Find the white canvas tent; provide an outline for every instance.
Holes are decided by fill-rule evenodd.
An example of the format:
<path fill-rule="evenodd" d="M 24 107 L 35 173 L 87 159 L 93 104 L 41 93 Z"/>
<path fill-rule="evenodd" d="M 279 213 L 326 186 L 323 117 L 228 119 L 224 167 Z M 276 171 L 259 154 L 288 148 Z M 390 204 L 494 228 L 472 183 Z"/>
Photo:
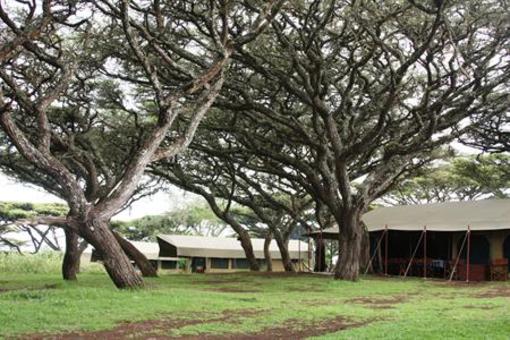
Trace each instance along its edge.
<path fill-rule="evenodd" d="M 182 257 L 198 257 L 231 258 L 246 258 L 244 250 L 241 245 L 239 240 L 235 238 L 227 238 L 181 235 L 158 235 L 158 240 L 161 246 L 161 241 L 176 247 L 176 254 L 173 256 Z M 308 249 L 307 243 L 296 240 L 290 240 L 288 246 L 291 259 L 295 259 L 304 258 Z M 254 251 L 255 257 L 260 259 L 264 259 L 264 254 L 263 249 L 264 243 L 264 239 L 251 238 L 251 240 Z M 281 255 L 275 240 L 270 243 L 270 251 L 272 259 L 281 259 Z"/>
<path fill-rule="evenodd" d="M 457 202 L 451 202 L 417 205 L 407 205 L 391 207 L 385 207 L 377 208 L 365 214 L 362 219 L 370 232 L 384 230 L 384 229 L 406 231 L 422 231 L 425 226 L 428 231 L 444 231 L 448 232 L 459 231 L 466 231 L 468 227 L 473 231 L 483 230 L 482 231 L 510 229 L 510 199 L 490 199 L 486 200 Z M 333 227 L 322 231 L 325 234 L 338 234 L 338 227 Z"/>

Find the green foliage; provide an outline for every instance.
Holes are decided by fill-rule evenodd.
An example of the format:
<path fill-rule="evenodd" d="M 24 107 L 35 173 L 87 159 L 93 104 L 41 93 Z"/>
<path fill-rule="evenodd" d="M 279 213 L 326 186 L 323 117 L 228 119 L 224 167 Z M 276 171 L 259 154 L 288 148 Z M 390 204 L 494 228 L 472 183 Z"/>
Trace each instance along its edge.
<path fill-rule="evenodd" d="M 36 254 L 28 254 L 6 253 L 0 253 L 0 273 L 8 274 L 15 273 L 57 273 L 61 270 L 63 253 L 57 252 L 43 252 Z"/>
<path fill-rule="evenodd" d="M 13 221 L 19 219 L 31 218 L 37 216 L 43 215 L 50 216 L 63 216 L 67 214 L 68 210 L 67 205 L 58 203 L 39 203 L 17 202 L 0 202 L 0 220 L 9 221 Z"/>
<path fill-rule="evenodd" d="M 63 253 L 54 251 L 48 251 L 35 254 L 20 254 L 12 252 L 4 253 L 0 253 L 0 276 L 2 277 L 16 274 L 14 273 L 47 274 L 60 274 L 62 265 Z M 80 266 L 80 272 L 104 272 L 102 265 L 95 263 L 85 263 Z"/>
<path fill-rule="evenodd" d="M 509 197 L 510 183 L 510 156 L 501 154 L 447 158 L 446 163 L 436 166 L 425 167 L 418 170 L 414 177 L 404 180 L 391 192 L 383 199 L 388 202 L 399 204 L 414 204 L 438 202 L 457 200 L 470 200 L 484 198 L 504 198 Z"/>
<path fill-rule="evenodd" d="M 217 235 L 228 227 L 219 219 L 214 214 L 206 205 L 200 203 L 196 203 L 162 215 L 157 215 L 145 216 L 141 218 L 130 221 L 116 221 L 112 223 L 112 226 L 130 240 L 155 240 L 158 234 L 176 234 L 199 235 Z"/>

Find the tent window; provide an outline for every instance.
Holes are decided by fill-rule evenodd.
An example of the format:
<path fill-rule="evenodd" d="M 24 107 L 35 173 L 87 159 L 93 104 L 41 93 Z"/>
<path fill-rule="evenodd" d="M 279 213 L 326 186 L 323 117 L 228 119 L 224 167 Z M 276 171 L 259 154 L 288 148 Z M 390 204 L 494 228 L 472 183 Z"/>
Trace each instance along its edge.
<path fill-rule="evenodd" d="M 233 264 L 233 268 L 238 269 L 249 269 L 250 267 L 249 263 L 247 259 L 234 259 Z"/>
<path fill-rule="evenodd" d="M 211 258 L 211 268 L 216 269 L 228 269 L 229 265 L 229 259 L 227 258 Z"/>
<path fill-rule="evenodd" d="M 175 261 L 162 261 L 161 264 L 161 268 L 164 269 L 176 269 L 177 267 L 177 262 Z"/>

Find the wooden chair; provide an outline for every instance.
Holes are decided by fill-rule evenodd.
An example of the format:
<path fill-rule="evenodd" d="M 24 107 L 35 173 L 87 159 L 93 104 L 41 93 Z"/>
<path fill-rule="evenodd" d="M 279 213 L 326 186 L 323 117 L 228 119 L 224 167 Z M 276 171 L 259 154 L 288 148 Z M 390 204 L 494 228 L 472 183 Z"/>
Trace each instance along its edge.
<path fill-rule="evenodd" d="M 490 280 L 493 281 L 506 281 L 508 278 L 508 259 L 496 259 L 491 261 L 490 266 Z"/>

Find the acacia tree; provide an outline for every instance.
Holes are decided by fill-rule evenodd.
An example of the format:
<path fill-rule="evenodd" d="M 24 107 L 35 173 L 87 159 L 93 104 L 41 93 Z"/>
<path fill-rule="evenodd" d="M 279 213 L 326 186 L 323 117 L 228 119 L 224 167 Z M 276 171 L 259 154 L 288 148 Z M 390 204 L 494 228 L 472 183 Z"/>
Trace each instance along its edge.
<path fill-rule="evenodd" d="M 46 245 L 53 250 L 60 251 L 61 249 L 55 230 L 54 226 L 43 226 L 15 223 L 19 220 L 27 220 L 39 215 L 60 216 L 65 216 L 68 210 L 65 205 L 56 203 L 43 203 L 35 204 L 27 202 L 0 202 L 0 245 L 4 244 L 21 252 L 20 246 L 24 245 L 19 243 L 8 237 L 8 233 L 21 233 L 28 237 L 33 247 L 33 253 L 39 252 L 42 246 Z"/>
<path fill-rule="evenodd" d="M 158 234 L 173 234 L 196 235 L 217 237 L 225 232 L 229 230 L 229 226 L 222 221 L 212 212 L 208 206 L 200 202 L 187 205 L 181 208 L 162 215 L 146 216 L 130 221 L 113 222 L 113 226 L 115 230 L 120 232 L 130 240 L 155 241 Z"/>
<path fill-rule="evenodd" d="M 289 254 L 288 243 L 291 235 L 297 225 L 301 223 L 308 224 L 303 217 L 303 213 L 309 207 L 311 202 L 309 196 L 304 192 L 291 187 L 288 181 L 249 169 L 244 169 L 244 163 L 249 155 L 235 155 L 235 151 L 229 147 L 229 140 L 221 137 L 215 138 L 214 133 L 210 133 L 208 123 L 200 128 L 196 137 L 185 154 L 171 162 L 161 162 L 151 167 L 150 172 L 172 184 L 200 195 L 205 198 L 216 215 L 230 225 L 237 234 L 252 270 L 259 270 L 259 265 L 254 255 L 250 237 L 250 233 L 269 238 L 274 238 L 279 248 L 285 271 L 295 271 Z M 259 229 L 264 226 L 265 232 Z M 249 219 L 251 223 L 243 223 Z"/>
<path fill-rule="evenodd" d="M 252 155 L 247 167 L 264 171 L 300 185 L 314 200 L 318 208 L 326 210 L 339 226 L 339 257 L 335 271 L 335 278 L 357 280 L 359 273 L 359 261 L 365 231 L 359 220 L 370 202 L 387 192 L 400 178 L 428 161 L 432 150 L 460 135 L 470 123 L 465 119 L 474 115 L 497 114 L 506 111 L 509 103 L 508 86 L 510 70 L 507 54 L 510 33 L 507 28 L 504 4 L 498 1 L 472 1 L 445 1 L 422 4 L 412 1 L 388 1 L 384 2 L 360 1 L 307 1 L 289 4 L 284 13 L 259 40 L 256 48 L 235 50 L 232 74 L 215 106 L 222 110 L 222 123 L 211 127 L 217 134 L 230 135 L 238 151 Z"/>
<path fill-rule="evenodd" d="M 481 115 L 474 118 L 474 123 L 464 136 L 461 137 L 461 142 L 469 146 L 474 147 L 483 151 L 493 153 L 497 153 L 510 152 L 510 111 L 506 111 L 500 113 L 488 115 Z"/>
<path fill-rule="evenodd" d="M 394 205 L 420 204 L 453 201 L 460 201 L 493 198 L 507 198 L 510 190 L 510 157 L 502 154 L 494 154 L 466 157 L 455 157 L 447 160 L 446 164 L 425 167 L 420 169 L 411 177 L 400 182 L 396 187 L 381 198 L 384 203 Z"/>
<path fill-rule="evenodd" d="M 39 175 L 52 179 L 71 209 L 64 222 L 67 227 L 85 239 L 101 254 L 105 268 L 115 285 L 120 288 L 140 287 L 144 282 L 134 269 L 109 227 L 110 220 L 131 198 L 142 179 L 146 166 L 155 161 L 175 156 L 188 146 L 198 125 L 219 93 L 224 81 L 224 71 L 233 50 L 255 39 L 280 7 L 271 2 L 261 8 L 241 2 L 214 1 L 198 4 L 193 1 L 179 1 L 164 3 L 156 0 L 138 4 L 134 1 L 92 1 L 80 4 L 82 13 L 92 13 L 84 24 L 70 23 L 75 12 L 70 12 L 65 22 L 56 14 L 74 7 L 63 2 L 45 0 L 39 12 L 35 4 L 19 1 L 26 9 L 0 8 L 3 31 L 24 43 L 16 45 L 17 51 L 1 61 L 0 123 L 3 131 L 15 148 L 9 151 L 18 153 L 31 164 Z M 27 25 L 27 17 L 35 23 L 44 20 L 50 21 L 51 30 Z M 175 126 L 176 118 L 182 115 L 189 116 L 189 125 Z M 30 34 L 34 28 L 39 34 Z"/>

